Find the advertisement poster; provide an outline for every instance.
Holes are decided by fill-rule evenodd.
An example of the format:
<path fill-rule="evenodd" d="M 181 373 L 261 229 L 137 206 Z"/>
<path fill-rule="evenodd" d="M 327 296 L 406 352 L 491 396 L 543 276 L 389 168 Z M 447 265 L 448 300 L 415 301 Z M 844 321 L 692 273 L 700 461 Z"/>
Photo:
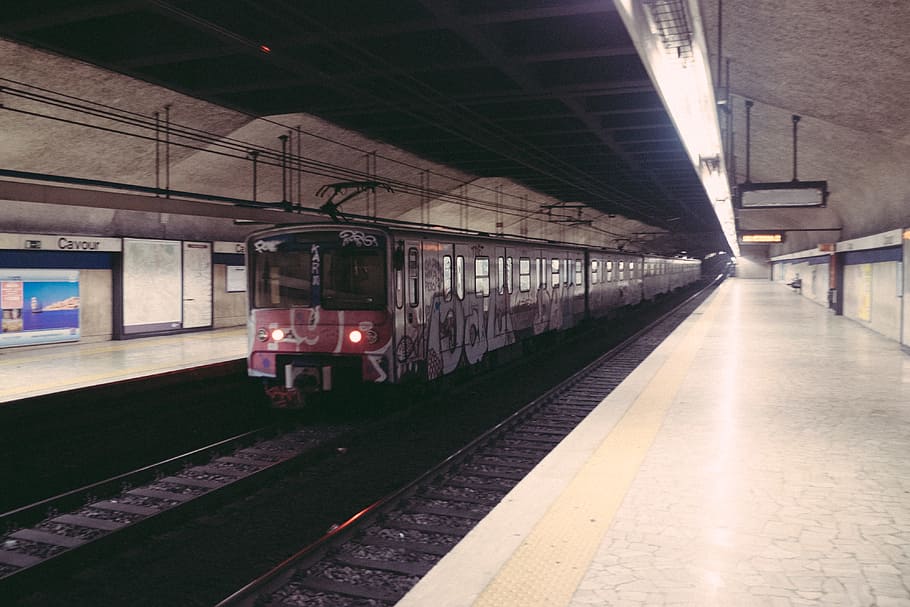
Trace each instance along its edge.
<path fill-rule="evenodd" d="M 79 310 L 80 304 L 78 270 L 0 269 L 0 307 L 2 311 L 2 331 L 0 335 L 0 347 L 31 345 L 67 341 L 77 341 L 79 337 Z"/>
<path fill-rule="evenodd" d="M 147 332 L 168 331 L 182 328 L 182 254 L 180 241 L 134 239 L 125 238 L 123 242 L 123 332 L 129 335 Z"/>
<path fill-rule="evenodd" d="M 246 292 L 246 270 L 245 266 L 226 266 L 226 292 Z"/>

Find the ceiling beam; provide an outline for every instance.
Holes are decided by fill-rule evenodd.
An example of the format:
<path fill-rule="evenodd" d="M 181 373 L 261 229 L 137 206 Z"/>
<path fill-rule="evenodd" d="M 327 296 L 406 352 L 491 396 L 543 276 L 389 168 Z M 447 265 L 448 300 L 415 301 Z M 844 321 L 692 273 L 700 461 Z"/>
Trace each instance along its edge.
<path fill-rule="evenodd" d="M 85 21 L 135 12 L 144 8 L 147 4 L 140 0 L 117 0 L 119 1 L 86 4 L 55 10 L 42 10 L 39 15 L 15 21 L 7 22 L 0 26 L 0 31 L 9 34 L 21 34 L 31 31 L 62 26 Z"/>

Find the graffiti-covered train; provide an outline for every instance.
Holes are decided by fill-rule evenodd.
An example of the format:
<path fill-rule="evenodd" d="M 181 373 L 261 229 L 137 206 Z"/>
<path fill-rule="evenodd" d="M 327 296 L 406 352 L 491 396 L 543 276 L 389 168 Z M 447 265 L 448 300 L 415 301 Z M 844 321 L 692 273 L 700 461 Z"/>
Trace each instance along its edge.
<path fill-rule="evenodd" d="M 494 352 L 547 332 L 569 329 L 587 318 L 595 318 L 699 280 L 701 273 L 699 260 L 647 256 L 509 237 L 476 235 L 441 229 L 338 223 L 278 227 L 253 233 L 246 242 L 249 306 L 248 375 L 264 379 L 272 404 L 283 408 L 304 405 L 307 395 L 365 383 L 395 384 L 411 381 L 431 381 L 463 367 L 478 364 Z"/>

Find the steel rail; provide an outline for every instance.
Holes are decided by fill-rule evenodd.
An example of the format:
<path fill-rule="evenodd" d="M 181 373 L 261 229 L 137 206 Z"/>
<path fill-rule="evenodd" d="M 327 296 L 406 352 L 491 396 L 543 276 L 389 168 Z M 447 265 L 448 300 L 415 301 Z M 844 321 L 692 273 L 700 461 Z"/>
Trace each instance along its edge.
<path fill-rule="evenodd" d="M 482 434 L 410 483 L 367 506 L 316 540 L 218 603 L 216 607 L 252 607 L 261 604 L 262 596 L 271 595 L 286 584 L 299 571 L 310 568 L 356 533 L 397 507 L 401 503 L 420 491 L 435 479 L 443 476 L 475 455 L 482 446 L 489 443 L 505 431 L 523 423 L 561 394 L 584 380 L 596 369 L 619 356 L 641 341 L 661 325 L 693 302 L 711 292 L 723 278 L 719 276 L 702 289 L 627 338 L 556 386 L 552 388 Z M 649 353 L 661 342 L 649 344 Z"/>

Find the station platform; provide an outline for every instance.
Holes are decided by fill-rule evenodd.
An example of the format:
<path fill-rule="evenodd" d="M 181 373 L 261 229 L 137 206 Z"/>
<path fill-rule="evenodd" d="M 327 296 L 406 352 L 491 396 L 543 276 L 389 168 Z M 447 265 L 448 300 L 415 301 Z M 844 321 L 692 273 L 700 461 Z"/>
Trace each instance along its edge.
<path fill-rule="evenodd" d="M 910 606 L 910 357 L 895 343 L 772 282 L 730 279 L 688 319 L 566 439 L 398 603 L 398 607 L 453 606 L 529 607 L 648 606 Z"/>
<path fill-rule="evenodd" d="M 64 344 L 0 349 L 0 404 L 18 400 L 76 389 L 115 383 L 231 361 L 245 358 L 247 347 L 246 328 L 242 326 L 222 329 L 118 341 Z"/>

